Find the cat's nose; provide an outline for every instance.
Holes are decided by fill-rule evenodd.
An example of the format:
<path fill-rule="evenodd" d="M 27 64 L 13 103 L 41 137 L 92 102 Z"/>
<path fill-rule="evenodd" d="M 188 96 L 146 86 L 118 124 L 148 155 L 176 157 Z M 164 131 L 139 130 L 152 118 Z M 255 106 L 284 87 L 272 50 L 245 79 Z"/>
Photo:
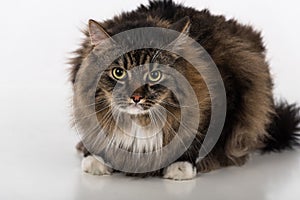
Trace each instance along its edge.
<path fill-rule="evenodd" d="M 140 102 L 140 101 L 143 97 L 140 95 L 133 95 L 132 94 L 131 99 L 136 103 Z"/>

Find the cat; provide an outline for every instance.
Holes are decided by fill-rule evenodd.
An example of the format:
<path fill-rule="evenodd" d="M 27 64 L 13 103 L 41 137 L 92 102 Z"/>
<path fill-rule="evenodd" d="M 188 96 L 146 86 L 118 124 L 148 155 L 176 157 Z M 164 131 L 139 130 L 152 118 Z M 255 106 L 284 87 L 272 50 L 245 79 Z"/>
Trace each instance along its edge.
<path fill-rule="evenodd" d="M 213 15 L 206 9 L 200 11 L 175 3 L 171 0 L 156 1 L 150 0 L 148 5 L 141 5 L 134 11 L 122 13 L 112 19 L 101 22 L 90 20 L 88 27 L 84 32 L 86 36 L 79 49 L 75 51 L 76 56 L 70 60 L 71 67 L 70 79 L 74 87 L 74 119 L 79 127 L 79 131 L 83 136 L 77 147 L 84 155 L 82 162 L 82 170 L 95 175 L 106 175 L 118 171 L 125 171 L 127 175 L 148 176 L 161 176 L 168 179 L 181 180 L 193 179 L 200 172 L 208 172 L 223 167 L 234 165 L 241 166 L 246 162 L 252 152 L 277 152 L 297 146 L 300 127 L 299 107 L 295 104 L 289 104 L 284 101 L 275 103 L 272 91 L 273 84 L 265 54 L 266 50 L 260 33 L 251 27 L 240 24 L 234 19 L 226 20 L 224 16 Z M 95 70 L 99 64 L 98 60 L 102 50 L 108 47 L 103 41 L 125 31 L 144 27 L 156 27 L 174 30 L 195 40 L 206 50 L 216 65 L 222 77 L 226 93 L 226 117 L 221 134 L 212 150 L 203 159 L 199 159 L 199 152 L 208 129 L 211 118 L 212 97 L 203 77 L 191 65 L 187 60 L 171 52 L 149 48 L 140 49 L 127 52 L 115 59 L 103 72 L 98 82 L 99 75 Z M 177 137 L 176 133 L 181 125 L 179 121 L 182 113 L 177 96 L 168 88 L 162 84 L 164 81 L 171 82 L 175 85 L 181 85 L 173 74 L 167 76 L 164 71 L 159 69 L 160 64 L 169 66 L 183 74 L 190 82 L 198 101 L 198 110 L 201 117 L 197 125 L 196 134 L 190 144 L 180 156 L 166 166 L 142 173 L 136 169 L 154 164 L 137 158 L 134 162 L 129 164 L 131 171 L 115 169 L 110 162 L 123 163 L 133 158 L 134 153 L 145 153 L 154 151 L 170 144 L 173 139 Z M 108 143 L 101 143 L 97 138 L 103 134 L 118 148 L 127 151 L 130 155 L 120 154 Z M 92 123 L 87 116 L 94 113 L 102 129 L 86 130 Z M 81 86 L 78 80 L 85 80 L 89 83 L 97 82 L 95 91 Z M 139 134 L 147 139 L 126 135 L 123 130 L 116 128 L 119 124 L 134 135 Z M 157 158 L 167 160 L 177 148 Z M 90 94 L 94 98 L 91 106 L 84 100 Z M 163 106 L 166 111 L 164 121 L 160 111 L 154 111 Z M 157 124 L 164 122 L 162 130 L 156 130 L 158 126 L 152 124 L 153 119 Z M 193 51 L 193 47 L 186 45 L 185 55 Z M 118 115 L 119 120 L 115 120 L 113 116 L 116 111 L 123 114 Z M 181 39 L 169 37 L 170 42 Z M 118 84 L 117 97 L 113 95 Z M 89 143 L 93 143 L 93 147 L 88 147 Z M 143 86 L 143 79 L 148 79 Z M 131 124 L 125 120 L 130 118 Z M 154 136 L 150 137 L 155 132 Z"/>

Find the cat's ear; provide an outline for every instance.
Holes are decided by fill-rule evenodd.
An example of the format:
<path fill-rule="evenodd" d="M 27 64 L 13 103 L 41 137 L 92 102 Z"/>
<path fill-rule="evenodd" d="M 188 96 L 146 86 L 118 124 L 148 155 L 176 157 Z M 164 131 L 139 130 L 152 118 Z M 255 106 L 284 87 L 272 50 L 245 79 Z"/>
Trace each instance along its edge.
<path fill-rule="evenodd" d="M 171 24 L 169 28 L 184 34 L 188 34 L 189 32 L 190 27 L 191 25 L 190 18 L 187 16 L 183 18 L 176 22 L 172 24 Z"/>
<path fill-rule="evenodd" d="M 174 30 L 178 32 L 180 32 L 179 36 L 173 41 L 168 45 L 168 48 L 172 49 L 170 50 L 179 49 L 183 49 L 186 44 L 188 40 L 188 36 L 190 27 L 191 25 L 190 18 L 187 16 L 172 24 L 171 25 L 169 28 Z"/>
<path fill-rule="evenodd" d="M 89 33 L 92 46 L 93 45 L 98 45 L 102 41 L 106 39 L 110 38 L 109 34 L 105 31 L 103 27 L 97 22 L 91 19 L 89 21 Z"/>

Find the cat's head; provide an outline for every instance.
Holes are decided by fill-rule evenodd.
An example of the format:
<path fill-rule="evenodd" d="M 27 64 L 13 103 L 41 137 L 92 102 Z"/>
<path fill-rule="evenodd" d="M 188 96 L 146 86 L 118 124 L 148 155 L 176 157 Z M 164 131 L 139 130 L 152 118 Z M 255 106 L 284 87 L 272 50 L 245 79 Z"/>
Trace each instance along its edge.
<path fill-rule="evenodd" d="M 169 106 L 178 107 L 178 100 L 168 85 L 178 86 L 180 83 L 174 72 L 173 74 L 171 68 L 182 72 L 184 68 L 182 65 L 188 63 L 177 55 L 171 52 L 165 50 L 153 48 L 143 48 L 126 52 L 114 60 L 102 73 L 98 83 L 96 95 L 96 110 L 99 110 L 108 104 L 119 111 L 133 115 L 142 114 L 146 114 L 148 110 L 156 106 Z M 96 48 L 103 45 L 102 41 L 110 38 L 110 36 L 101 25 L 90 19 L 89 26 L 89 33 L 91 42 Z M 169 28 L 179 31 L 182 33 L 187 34 L 190 23 L 188 18 L 184 18 L 176 23 L 172 24 Z M 170 44 L 174 40 L 167 37 L 166 35 L 166 40 L 170 39 Z M 94 54 L 101 54 L 101 51 L 95 51 Z M 119 41 L 123 46 L 125 41 Z M 165 39 L 160 37 L 160 40 Z"/>

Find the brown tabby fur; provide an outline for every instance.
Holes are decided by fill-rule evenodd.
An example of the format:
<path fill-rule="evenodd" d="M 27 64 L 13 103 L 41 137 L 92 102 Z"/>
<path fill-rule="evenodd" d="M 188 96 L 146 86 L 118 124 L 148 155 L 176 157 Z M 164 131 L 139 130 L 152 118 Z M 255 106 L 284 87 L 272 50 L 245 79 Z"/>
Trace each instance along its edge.
<path fill-rule="evenodd" d="M 265 146 L 265 142 L 269 136 L 267 130 L 274 114 L 274 107 L 272 91 L 272 82 L 269 71 L 269 67 L 265 57 L 265 49 L 259 32 L 255 31 L 252 27 L 239 24 L 234 20 L 227 20 L 222 16 L 211 15 L 208 10 L 199 11 L 168 1 L 150 1 L 150 5 L 146 6 L 142 5 L 136 10 L 116 16 L 113 19 L 104 21 L 99 23 L 110 36 L 133 28 L 144 27 L 158 27 L 169 28 L 172 24 L 181 19 L 188 16 L 190 20 L 189 36 L 201 44 L 210 55 L 216 64 L 220 72 L 224 82 L 227 96 L 227 114 L 224 128 L 217 144 L 207 157 L 197 164 L 198 171 L 203 172 L 207 172 L 222 167 L 232 165 L 243 165 L 246 161 L 250 153 Z M 204 117 L 199 125 L 199 133 L 198 139 L 202 140 L 208 125 L 210 117 L 210 96 L 204 82 L 200 76 L 196 74 L 192 67 L 187 67 L 188 63 L 183 61 L 176 64 L 186 66 L 182 68 L 192 69 L 183 71 L 190 81 L 200 103 L 199 105 Z M 71 60 L 70 64 L 72 65 L 70 77 L 73 84 L 84 59 L 86 59 L 94 47 L 91 43 L 88 31 L 84 31 L 86 37 L 81 46 L 75 53 L 76 57 Z M 172 139 L 173 135 L 166 135 L 164 138 L 164 145 Z M 176 109 L 169 107 L 168 109 L 175 113 L 178 118 L 180 115 Z M 99 121 L 102 119 L 105 112 L 98 114 Z M 174 119 L 168 118 L 168 123 L 173 124 L 175 123 Z M 187 155 L 193 154 L 195 158 L 197 151 Z M 146 63 L 151 61 L 149 57 Z M 134 67 L 134 63 L 129 68 Z"/>

